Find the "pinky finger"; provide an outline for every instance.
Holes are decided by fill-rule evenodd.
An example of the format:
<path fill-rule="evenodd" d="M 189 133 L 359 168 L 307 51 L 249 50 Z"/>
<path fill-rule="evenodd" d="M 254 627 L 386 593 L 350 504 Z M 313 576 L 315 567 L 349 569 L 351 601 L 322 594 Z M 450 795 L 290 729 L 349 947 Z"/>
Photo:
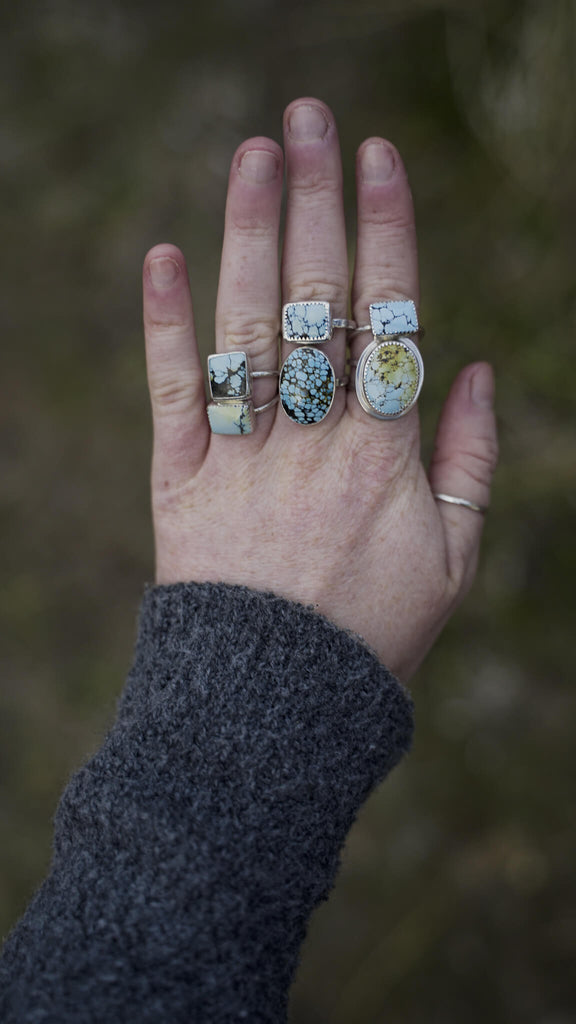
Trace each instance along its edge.
<path fill-rule="evenodd" d="M 152 490 L 155 498 L 172 493 L 193 477 L 204 460 L 209 440 L 209 427 L 205 411 L 204 381 L 194 330 L 192 307 L 184 258 L 179 249 L 171 245 L 163 244 L 152 248 L 145 258 L 143 272 L 144 321 L 148 380 L 153 417 L 154 447 L 152 470 Z"/>
<path fill-rule="evenodd" d="M 486 509 L 489 505 L 491 484 L 498 457 L 497 431 L 494 410 L 494 379 L 491 366 L 486 363 L 476 363 L 465 368 L 456 378 L 444 406 L 437 431 L 429 478 L 433 493 L 458 497 Z M 437 504 L 444 528 L 450 578 L 459 590 L 465 590 L 471 583 L 475 572 L 484 517 L 482 513 L 463 506 L 438 500 Z"/>

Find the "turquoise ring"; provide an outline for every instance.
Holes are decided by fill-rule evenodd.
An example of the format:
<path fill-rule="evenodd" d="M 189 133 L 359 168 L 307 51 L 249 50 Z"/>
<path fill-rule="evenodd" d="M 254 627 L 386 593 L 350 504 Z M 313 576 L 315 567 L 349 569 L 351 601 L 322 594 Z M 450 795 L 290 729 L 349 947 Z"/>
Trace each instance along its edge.
<path fill-rule="evenodd" d="M 280 370 L 279 389 L 279 400 L 284 413 L 294 422 L 304 425 L 310 425 L 322 422 L 332 407 L 337 387 L 347 387 L 349 377 L 337 378 L 333 367 L 325 354 L 318 349 L 306 346 L 295 350 L 289 354 Z"/>
<path fill-rule="evenodd" d="M 247 353 L 243 351 L 233 351 L 208 355 L 208 375 L 210 391 L 212 401 L 207 406 L 207 413 L 212 433 L 227 435 L 243 435 L 253 433 L 255 429 L 255 416 L 278 403 L 278 394 L 263 406 L 255 407 L 252 395 L 252 379 L 258 377 L 278 377 L 279 370 L 261 371 L 251 371 Z"/>
<path fill-rule="evenodd" d="M 331 340 L 335 329 L 356 330 L 357 326 L 355 321 L 343 318 L 332 318 L 330 303 L 325 301 L 310 301 L 287 302 L 282 308 L 282 336 L 285 341 L 293 344 L 312 345 L 320 344 Z"/>
<path fill-rule="evenodd" d="M 419 334 L 423 333 L 420 328 L 415 304 L 413 300 L 402 299 L 404 300 L 385 300 L 371 303 L 369 307 L 369 324 L 355 329 L 354 334 L 371 331 L 375 338 L 402 335 Z"/>
<path fill-rule="evenodd" d="M 357 363 L 355 383 L 356 393 L 361 406 L 369 415 L 379 419 L 397 419 L 409 412 L 418 399 L 423 384 L 424 372 L 423 360 L 415 343 L 409 337 L 395 336 L 387 338 L 377 338 L 365 349 Z"/>

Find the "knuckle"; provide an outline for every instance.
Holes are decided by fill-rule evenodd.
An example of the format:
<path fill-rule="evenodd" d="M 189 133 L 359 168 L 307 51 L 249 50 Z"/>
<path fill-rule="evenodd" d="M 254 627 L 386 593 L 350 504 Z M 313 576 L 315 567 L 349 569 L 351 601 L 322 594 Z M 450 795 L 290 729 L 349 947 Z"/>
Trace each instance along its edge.
<path fill-rule="evenodd" d="M 177 338 L 183 335 L 188 336 L 191 326 L 189 321 L 179 316 L 171 315 L 167 313 L 161 317 L 146 313 L 144 317 L 144 326 L 148 334 L 152 336 L 162 336 L 168 334 Z"/>
<path fill-rule="evenodd" d="M 469 447 L 460 451 L 457 456 L 463 468 L 467 469 L 468 475 L 482 483 L 489 482 L 497 464 L 498 456 L 497 442 L 486 439 L 476 447 Z"/>
<path fill-rule="evenodd" d="M 403 300 L 410 294 L 409 289 L 401 284 L 402 280 L 406 275 L 402 273 L 402 269 L 396 266 L 391 261 L 378 268 L 378 273 L 366 281 L 363 281 L 362 288 L 353 292 L 353 306 L 355 318 L 359 323 L 361 318 L 367 319 L 370 304 L 378 301 L 391 300 Z M 382 280 L 386 280 L 386 288 L 382 287 Z M 415 300 L 417 305 L 417 296 Z"/>
<path fill-rule="evenodd" d="M 314 197 L 316 201 L 321 204 L 326 200 L 332 206 L 335 198 L 340 204 L 342 185 L 340 180 L 326 174 L 324 170 L 310 170 L 301 176 L 295 177 L 290 181 L 290 193 L 298 197 Z"/>
<path fill-rule="evenodd" d="M 253 212 L 246 211 L 242 213 L 238 212 L 234 214 L 229 223 L 229 228 L 233 237 L 241 237 L 243 241 L 249 238 L 257 241 L 261 240 L 268 241 L 276 238 L 277 232 L 276 224 L 264 219 L 257 209 Z"/>
<path fill-rule="evenodd" d="M 499 459 L 499 445 L 496 437 L 490 437 L 485 441 L 486 449 L 486 457 L 490 465 L 491 473 L 495 471 L 497 467 Z"/>
<path fill-rule="evenodd" d="M 371 204 L 362 206 L 359 213 L 359 222 L 362 227 L 381 227 L 386 229 L 386 242 L 391 245 L 398 244 L 405 245 L 407 237 L 415 239 L 415 226 L 412 214 L 402 210 L 398 210 L 384 205 Z"/>
<path fill-rule="evenodd" d="M 324 263 L 319 275 L 317 264 L 308 266 L 303 262 L 294 273 L 288 274 L 285 282 L 287 297 L 284 301 L 327 301 L 333 303 L 341 303 L 343 298 L 346 294 L 348 286 L 347 275 L 338 267 L 331 268 Z M 340 315 L 339 309 L 333 311 L 333 315 Z"/>
<path fill-rule="evenodd" d="M 278 315 L 261 316 L 257 322 L 245 320 L 237 314 L 233 317 L 228 315 L 222 318 L 218 325 L 218 333 L 224 340 L 224 346 L 226 350 L 231 351 L 237 349 L 246 350 L 252 358 L 257 359 L 261 356 L 270 352 L 272 346 L 276 347 L 279 333 L 279 319 Z"/>
<path fill-rule="evenodd" d="M 462 448 L 448 455 L 439 456 L 437 453 L 432 461 L 435 467 L 446 465 L 452 469 L 460 472 L 473 482 L 483 487 L 489 485 L 497 463 L 497 446 L 494 441 L 489 444 L 485 442 L 482 448 Z"/>
<path fill-rule="evenodd" d="M 198 380 L 190 374 L 181 373 L 176 377 L 172 375 L 154 375 L 150 378 L 149 385 L 151 400 L 155 412 L 160 413 L 166 412 L 172 414 L 189 409 L 198 387 Z"/>
<path fill-rule="evenodd" d="M 391 501 L 412 472 L 412 467 L 419 465 L 419 434 L 417 421 L 413 420 L 398 438 L 389 438 L 383 442 L 381 435 L 366 438 L 363 429 L 353 431 L 348 444 L 343 448 L 340 458 L 340 476 L 348 488 L 357 494 L 357 500 L 381 507 L 385 488 L 386 501 Z M 359 491 L 358 486 L 359 479 L 366 482 Z M 361 419 L 358 426 L 365 427 L 365 422 Z"/>

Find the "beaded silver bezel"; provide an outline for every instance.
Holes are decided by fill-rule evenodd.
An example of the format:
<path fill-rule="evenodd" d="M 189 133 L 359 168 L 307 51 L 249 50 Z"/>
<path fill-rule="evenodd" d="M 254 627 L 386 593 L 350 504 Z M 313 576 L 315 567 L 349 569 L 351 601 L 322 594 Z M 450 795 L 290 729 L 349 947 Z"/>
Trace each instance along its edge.
<path fill-rule="evenodd" d="M 306 300 L 308 301 L 293 302 L 284 304 L 282 311 L 282 336 L 284 341 L 291 344 L 300 344 L 313 346 L 331 340 L 333 332 L 330 303 L 318 300 Z M 326 332 L 321 337 L 311 338 L 305 335 L 300 335 L 292 334 L 288 324 L 288 315 L 291 310 L 308 306 L 316 306 L 323 307 L 327 324 Z"/>
<path fill-rule="evenodd" d="M 364 350 L 357 364 L 355 382 L 356 393 L 361 406 L 369 415 L 382 420 L 398 419 L 407 414 L 415 405 L 421 392 L 424 376 L 424 365 L 419 349 L 410 337 L 402 335 L 378 337 Z M 366 394 L 364 375 L 367 364 L 374 352 L 381 346 L 387 346 L 401 344 L 401 345 L 412 354 L 417 364 L 418 372 L 418 382 L 415 395 L 408 405 L 399 412 L 390 414 L 383 413 L 376 409 Z"/>
<path fill-rule="evenodd" d="M 255 412 L 253 400 L 245 399 L 220 401 L 212 402 L 207 405 L 207 413 L 212 433 L 217 436 L 246 436 L 253 433 L 255 429 Z M 215 424 L 220 416 L 232 423 L 235 411 L 238 416 L 246 417 L 247 429 L 241 430 L 219 429 Z"/>

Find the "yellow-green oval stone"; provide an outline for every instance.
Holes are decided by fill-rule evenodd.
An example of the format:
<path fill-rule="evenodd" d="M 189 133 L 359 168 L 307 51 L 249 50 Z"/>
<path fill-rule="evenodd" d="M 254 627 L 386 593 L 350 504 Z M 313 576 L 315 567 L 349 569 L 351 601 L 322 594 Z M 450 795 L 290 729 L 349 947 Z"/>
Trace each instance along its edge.
<path fill-rule="evenodd" d="M 380 344 L 369 357 L 364 368 L 364 388 L 367 399 L 378 413 L 388 416 L 396 416 L 401 414 L 412 402 L 417 394 L 420 377 L 419 365 L 415 355 L 406 347 L 398 342 L 393 341 Z"/>

